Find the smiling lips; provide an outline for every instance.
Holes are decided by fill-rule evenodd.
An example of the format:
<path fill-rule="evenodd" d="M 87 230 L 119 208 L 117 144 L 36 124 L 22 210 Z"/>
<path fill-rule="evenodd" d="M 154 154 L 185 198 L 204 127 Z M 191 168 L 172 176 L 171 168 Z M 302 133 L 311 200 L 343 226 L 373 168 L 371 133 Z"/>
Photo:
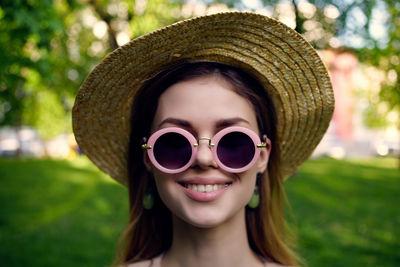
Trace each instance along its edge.
<path fill-rule="evenodd" d="M 217 198 L 233 183 L 229 182 L 226 182 L 228 183 L 217 183 L 219 184 L 213 183 L 208 184 L 198 183 L 179 183 L 184 189 L 185 193 L 193 200 L 203 202 L 211 201 Z"/>

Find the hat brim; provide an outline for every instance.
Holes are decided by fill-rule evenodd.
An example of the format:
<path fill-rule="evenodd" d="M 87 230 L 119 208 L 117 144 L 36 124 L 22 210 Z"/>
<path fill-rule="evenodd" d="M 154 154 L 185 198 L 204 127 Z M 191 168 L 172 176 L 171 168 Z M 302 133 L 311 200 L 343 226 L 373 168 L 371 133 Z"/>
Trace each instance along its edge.
<path fill-rule="evenodd" d="M 103 171 L 123 184 L 127 184 L 127 162 L 130 131 L 134 131 L 135 125 L 130 125 L 132 103 L 136 93 L 142 86 L 144 82 L 167 67 L 180 62 L 205 61 L 219 62 L 242 68 L 257 77 L 266 87 L 278 113 L 277 126 L 281 156 L 281 169 L 283 177 L 289 177 L 309 157 L 321 139 L 327 128 L 333 112 L 334 102 L 333 92 L 328 74 L 318 54 L 300 35 L 290 28 L 277 21 L 261 15 L 243 12 L 230 12 L 195 18 L 176 23 L 133 40 L 108 55 L 91 73 L 82 85 L 78 93 L 73 110 L 73 128 L 77 142 L 84 153 Z"/>

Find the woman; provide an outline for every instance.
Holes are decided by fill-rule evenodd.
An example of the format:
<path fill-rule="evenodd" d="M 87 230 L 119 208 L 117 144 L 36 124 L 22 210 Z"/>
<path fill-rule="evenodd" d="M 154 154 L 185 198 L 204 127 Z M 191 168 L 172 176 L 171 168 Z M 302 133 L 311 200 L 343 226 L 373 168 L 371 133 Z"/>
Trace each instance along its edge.
<path fill-rule="evenodd" d="M 74 131 L 80 147 L 98 167 L 120 182 L 128 186 L 130 203 L 130 223 L 123 236 L 121 252 L 116 264 L 134 266 L 263 266 L 296 265 L 296 257 L 287 246 L 284 234 L 283 202 L 284 198 L 283 180 L 291 174 L 308 158 L 326 130 L 333 111 L 333 96 L 326 70 L 314 50 L 297 33 L 280 23 L 260 15 L 236 12 L 211 15 L 181 22 L 144 36 L 113 52 L 92 72 L 79 91 L 74 109 Z"/>

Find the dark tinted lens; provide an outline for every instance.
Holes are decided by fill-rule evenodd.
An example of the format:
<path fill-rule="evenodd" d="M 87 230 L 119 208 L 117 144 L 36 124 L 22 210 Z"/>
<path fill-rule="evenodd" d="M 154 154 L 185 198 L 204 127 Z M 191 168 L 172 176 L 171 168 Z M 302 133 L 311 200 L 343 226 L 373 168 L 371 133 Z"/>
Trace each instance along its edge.
<path fill-rule="evenodd" d="M 171 132 L 163 135 L 158 138 L 154 145 L 153 151 L 155 158 L 159 164 L 168 169 L 177 169 L 184 166 L 191 158 L 191 146 L 189 142 L 183 135 L 176 133 Z"/>
<path fill-rule="evenodd" d="M 221 138 L 218 144 L 217 153 L 219 159 L 225 166 L 236 169 L 241 168 L 247 165 L 253 159 L 255 152 L 255 147 L 253 142 L 251 138 L 245 134 L 240 132 L 233 132 L 227 134 Z"/>

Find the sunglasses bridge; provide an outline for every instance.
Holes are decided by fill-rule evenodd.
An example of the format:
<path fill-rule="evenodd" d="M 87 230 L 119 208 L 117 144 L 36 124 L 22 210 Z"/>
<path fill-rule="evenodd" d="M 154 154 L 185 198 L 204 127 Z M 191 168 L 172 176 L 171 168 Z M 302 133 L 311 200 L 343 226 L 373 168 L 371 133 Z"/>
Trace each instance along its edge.
<path fill-rule="evenodd" d="M 211 138 L 203 137 L 199 138 L 197 141 L 197 143 L 193 144 L 194 147 L 198 147 L 200 144 L 198 143 L 202 140 L 204 140 L 208 141 L 208 145 L 211 147 L 214 147 L 215 145 L 214 143 L 213 145 Z"/>

